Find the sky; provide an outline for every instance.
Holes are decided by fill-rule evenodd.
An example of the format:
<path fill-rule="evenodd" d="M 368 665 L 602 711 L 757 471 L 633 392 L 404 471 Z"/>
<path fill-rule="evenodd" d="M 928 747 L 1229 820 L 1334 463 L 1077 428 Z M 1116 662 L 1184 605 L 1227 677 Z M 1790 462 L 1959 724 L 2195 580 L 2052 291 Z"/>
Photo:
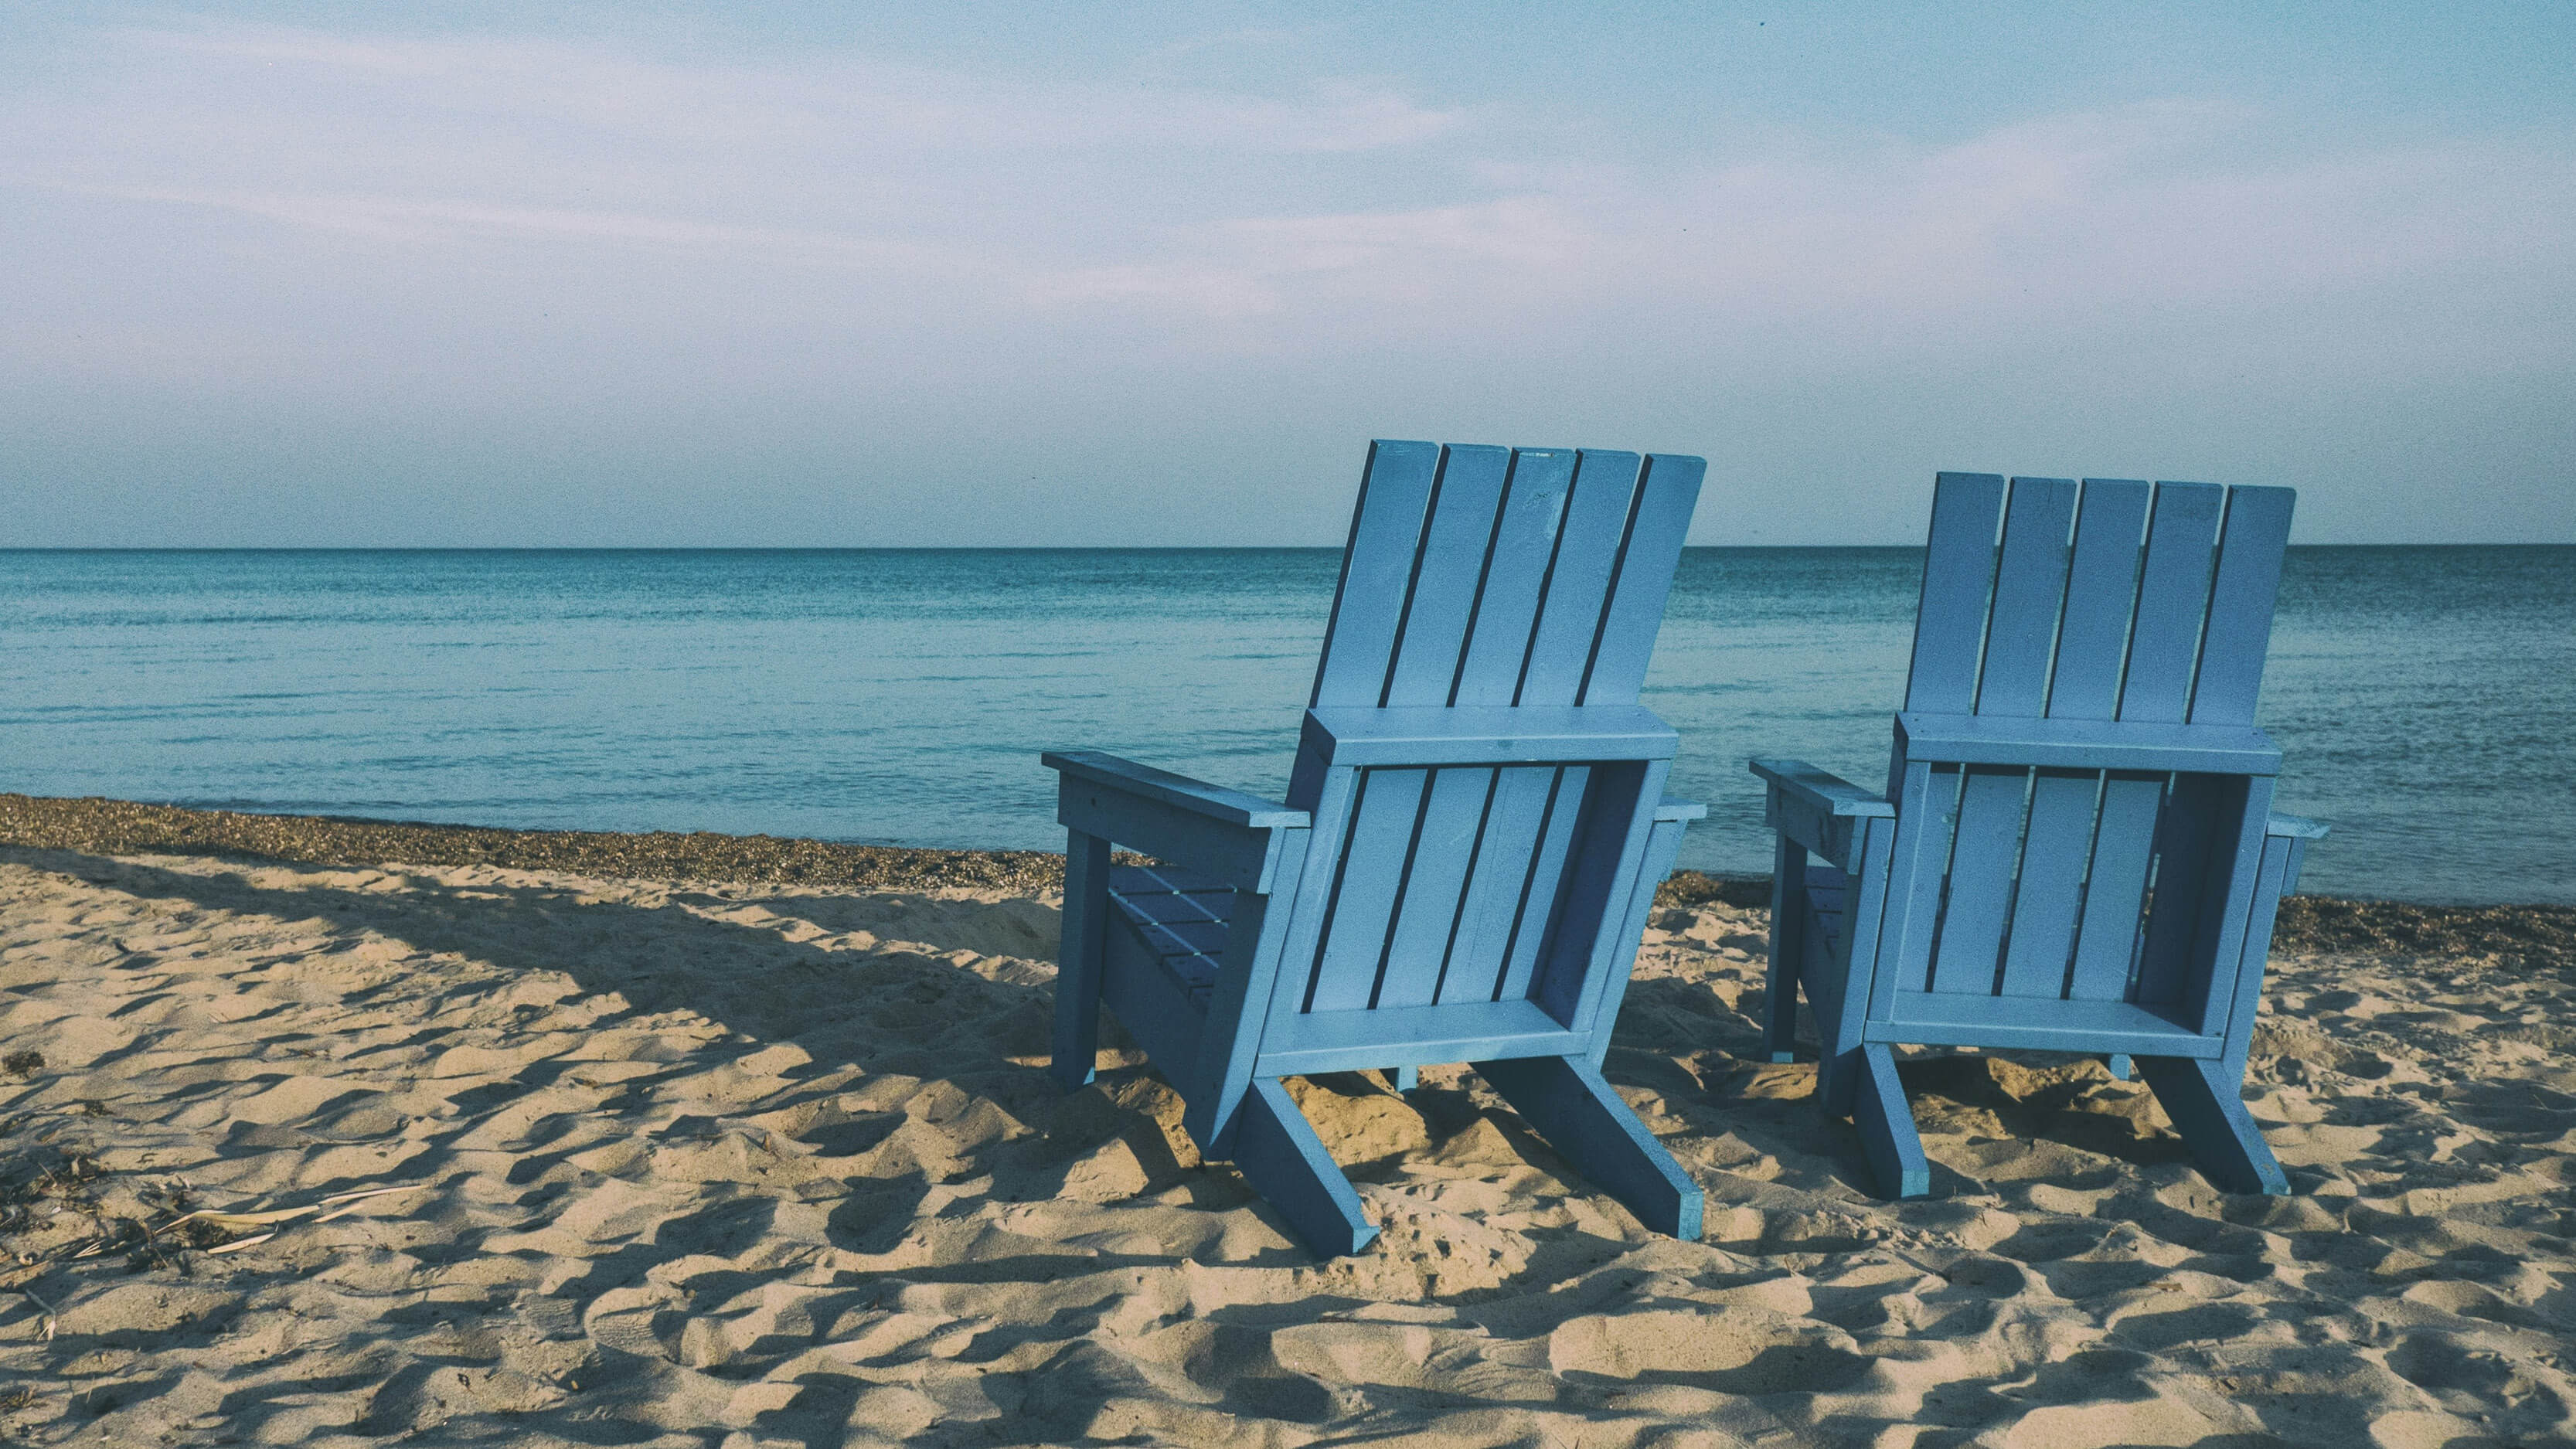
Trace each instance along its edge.
<path fill-rule="evenodd" d="M 1710 460 L 1694 543 L 1915 543 L 1937 469 L 2294 485 L 2301 543 L 2576 542 L 2576 5 L 2538 4 L 842 5 L 448 6 L 0 7 L 0 546 L 823 546 L 1339 544 L 1369 437 L 1675 451 Z"/>

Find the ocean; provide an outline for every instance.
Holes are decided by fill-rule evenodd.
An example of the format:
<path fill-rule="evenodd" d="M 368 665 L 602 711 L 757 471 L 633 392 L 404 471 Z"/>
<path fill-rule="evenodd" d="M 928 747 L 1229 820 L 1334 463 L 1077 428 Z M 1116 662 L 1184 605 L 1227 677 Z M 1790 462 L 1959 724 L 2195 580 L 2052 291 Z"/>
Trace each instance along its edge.
<path fill-rule="evenodd" d="M 315 551 L 0 551 L 0 789 L 39 795 L 97 795 L 216 808 L 544 828 L 713 830 L 919 846 L 1060 848 L 1041 748 L 1094 747 L 1275 798 L 1283 788 L 1339 562 L 1336 550 Z M 2303 890 L 2443 903 L 2576 901 L 2576 546 L 2296 547 L 2290 553 L 2259 718 L 2288 754 L 2279 807 L 2330 821 L 2334 833 L 2309 851 Z M 1911 638 L 1919 549 L 1706 549 L 1686 551 L 1643 699 L 1683 736 L 1672 789 L 1712 807 L 1684 844 L 1684 866 L 1765 872 L 1771 851 L 1748 755 L 1794 755 L 1878 787 Z"/>

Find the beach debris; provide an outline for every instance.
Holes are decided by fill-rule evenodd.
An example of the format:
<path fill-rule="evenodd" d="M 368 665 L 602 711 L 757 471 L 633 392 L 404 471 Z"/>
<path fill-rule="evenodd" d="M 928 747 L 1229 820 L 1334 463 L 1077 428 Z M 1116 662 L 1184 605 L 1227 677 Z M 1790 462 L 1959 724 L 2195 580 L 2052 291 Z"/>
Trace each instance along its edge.
<path fill-rule="evenodd" d="M 300 1207 L 243 1213 L 206 1209 L 193 1210 L 150 1229 L 151 1235 L 177 1232 L 186 1243 L 210 1254 L 236 1252 L 274 1238 L 278 1227 L 310 1216 L 317 1224 L 350 1214 L 367 1201 L 390 1195 L 425 1190 L 431 1183 L 411 1183 L 338 1193 Z"/>
<path fill-rule="evenodd" d="M 31 1289 L 22 1285 L 15 1290 L 36 1305 L 41 1312 L 40 1325 L 44 1341 L 51 1343 L 56 1337 L 59 1315 L 59 1311 L 49 1302 Z"/>
<path fill-rule="evenodd" d="M 717 882 L 771 882 L 868 890 L 996 888 L 1032 895 L 1059 888 L 1062 856 L 1052 852 L 931 849 L 849 844 L 797 838 L 671 832 L 629 833 L 510 829 L 203 810 L 92 798 L 47 798 L 0 792 L 0 843 L 102 855 L 165 851 L 365 867 L 401 862 L 416 865 L 474 865 L 597 876 Z M 107 885 L 110 876 L 78 878 Z"/>
<path fill-rule="evenodd" d="M 89 1185 L 102 1174 L 98 1162 L 86 1150 L 55 1150 L 39 1153 L 13 1154 L 0 1164 L 0 1233 L 18 1234 L 30 1230 L 43 1221 L 67 1212 L 96 1219 L 98 1203 Z M 51 1204 L 40 1219 L 36 1209 L 43 1204 Z"/>
<path fill-rule="evenodd" d="M 101 1217 L 101 1234 L 66 1255 L 71 1260 L 91 1259 L 118 1249 L 129 1250 L 136 1264 L 178 1269 L 182 1266 L 169 1257 L 164 1246 L 172 1243 L 213 1255 L 237 1252 L 271 1240 L 284 1225 L 308 1218 L 317 1223 L 348 1215 L 373 1199 L 426 1189 L 430 1183 L 411 1183 L 336 1193 L 299 1207 L 242 1212 L 198 1208 L 156 1222 L 122 1216 Z M 175 1189 L 163 1189 L 163 1212 L 183 1204 L 189 1190 L 182 1181 Z"/>
<path fill-rule="evenodd" d="M 31 1077 L 45 1067 L 46 1061 L 41 1052 L 31 1049 L 22 1049 L 0 1058 L 0 1069 L 22 1078 Z"/>

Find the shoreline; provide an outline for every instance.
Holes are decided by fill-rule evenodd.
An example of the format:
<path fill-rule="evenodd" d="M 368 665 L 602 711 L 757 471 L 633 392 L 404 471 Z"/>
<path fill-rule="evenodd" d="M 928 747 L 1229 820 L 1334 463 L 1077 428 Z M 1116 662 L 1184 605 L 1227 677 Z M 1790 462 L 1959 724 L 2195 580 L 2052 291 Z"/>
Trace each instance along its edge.
<path fill-rule="evenodd" d="M 1061 856 L 1053 852 L 856 845 L 796 837 L 667 831 L 641 832 L 542 830 L 201 809 L 95 797 L 42 797 L 0 792 L 0 846 L 66 850 L 95 855 L 176 854 L 328 865 L 488 866 L 637 880 L 809 885 L 863 891 L 994 889 L 1029 895 L 1061 889 Z M 2284 899 L 2274 935 L 2275 950 L 2362 951 L 2431 955 L 2471 952 L 2543 967 L 2576 965 L 2576 907 L 2541 904 L 2431 905 L 2388 900 L 2299 895 Z M 1658 889 L 1658 906 L 1722 905 L 1763 910 L 1769 905 L 1770 877 L 1680 870 Z"/>

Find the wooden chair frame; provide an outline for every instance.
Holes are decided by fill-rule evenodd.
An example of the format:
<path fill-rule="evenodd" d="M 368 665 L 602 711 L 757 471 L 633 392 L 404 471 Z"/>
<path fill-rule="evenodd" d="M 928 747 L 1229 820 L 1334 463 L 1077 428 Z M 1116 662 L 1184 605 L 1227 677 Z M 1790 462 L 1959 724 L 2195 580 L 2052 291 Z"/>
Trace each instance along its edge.
<path fill-rule="evenodd" d="M 1109 1007 L 1185 1101 L 1184 1126 L 1207 1157 L 1230 1160 L 1306 1242 L 1324 1254 L 1358 1252 L 1377 1236 L 1356 1194 L 1280 1081 L 1290 1075 L 1384 1068 L 1409 1087 L 1420 1065 L 1466 1061 L 1570 1162 L 1654 1229 L 1697 1237 L 1702 1194 L 1599 1073 L 1648 908 L 1699 806 L 1661 796 L 1678 738 L 1635 700 L 1704 466 L 1694 457 L 1373 443 L 1286 805 L 1090 751 L 1048 752 L 1069 842 L 1052 1074 L 1070 1090 L 1092 1079 L 1100 1005 Z M 1112 843 L 1153 856 L 1156 866 L 1112 869 Z"/>
<path fill-rule="evenodd" d="M 1985 475 L 1945 473 L 1938 478 L 1906 707 L 1897 715 L 1887 794 L 1876 796 L 1797 759 L 1754 759 L 1750 768 L 1766 781 L 1766 822 L 1777 832 L 1767 1032 L 1772 1061 L 1791 1061 L 1798 995 L 1805 994 L 1820 1033 L 1819 1095 L 1829 1113 L 1852 1116 L 1881 1189 L 1901 1198 L 1929 1191 L 1929 1168 L 1896 1072 L 1896 1044 L 2098 1052 L 2123 1076 L 2133 1060 L 2210 1179 L 2231 1191 L 2286 1193 L 2287 1180 L 2239 1098 L 2275 913 L 2321 824 L 2270 810 L 2281 754 L 2253 720 L 2294 496 L 2289 489 L 2020 478 Z"/>

